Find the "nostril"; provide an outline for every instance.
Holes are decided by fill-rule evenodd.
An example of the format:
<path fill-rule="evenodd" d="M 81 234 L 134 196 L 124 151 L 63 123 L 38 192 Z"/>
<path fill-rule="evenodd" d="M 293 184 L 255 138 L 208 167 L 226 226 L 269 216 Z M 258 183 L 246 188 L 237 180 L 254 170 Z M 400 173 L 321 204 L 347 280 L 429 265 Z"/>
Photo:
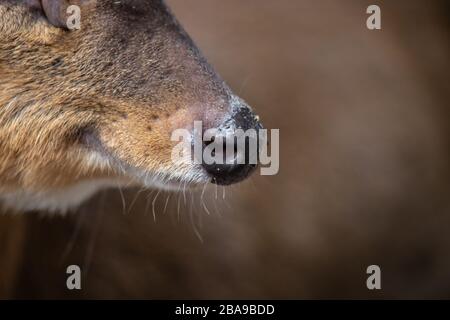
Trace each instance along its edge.
<path fill-rule="evenodd" d="M 228 185 L 242 181 L 246 178 L 253 172 L 257 165 L 251 165 L 239 164 L 235 165 L 217 164 L 210 164 L 212 165 L 203 164 L 206 171 L 211 177 L 213 183 L 220 185 Z"/>
<path fill-rule="evenodd" d="M 211 178 L 213 183 L 224 185 L 235 183 L 244 180 L 257 168 L 257 164 L 259 160 L 260 142 L 260 138 L 259 131 L 263 128 L 257 116 L 244 104 L 239 100 L 237 104 L 232 108 L 232 114 L 226 119 L 215 129 L 215 133 L 209 141 L 203 141 L 203 148 L 204 154 L 202 158 L 202 165 Z M 210 161 L 204 162 L 205 157 Z"/>
<path fill-rule="evenodd" d="M 231 140 L 227 141 L 226 137 L 220 136 L 221 140 L 216 136 L 211 139 L 212 140 L 202 142 L 204 148 L 211 146 L 209 151 L 210 151 L 211 156 L 215 157 L 216 161 L 212 163 L 207 163 L 202 160 L 202 165 L 207 173 L 212 177 L 212 182 L 221 185 L 227 185 L 239 182 L 246 178 L 256 169 L 257 165 L 256 163 L 250 163 L 249 148 L 249 139 L 247 138 L 243 147 L 239 145 L 236 136 Z M 232 152 L 227 152 L 227 148 L 231 148 Z"/>

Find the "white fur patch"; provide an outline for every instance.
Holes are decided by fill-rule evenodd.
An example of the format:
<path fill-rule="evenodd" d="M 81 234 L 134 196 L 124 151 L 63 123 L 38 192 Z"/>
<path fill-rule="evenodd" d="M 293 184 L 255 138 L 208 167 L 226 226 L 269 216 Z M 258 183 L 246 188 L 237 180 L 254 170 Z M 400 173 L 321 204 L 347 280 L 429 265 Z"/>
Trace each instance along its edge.
<path fill-rule="evenodd" d="M 112 187 L 116 187 L 120 186 L 119 182 L 111 179 L 97 179 L 90 181 L 84 181 L 72 186 L 56 191 L 37 193 L 31 193 L 26 191 L 22 191 L 11 193 L 6 193 L 0 194 L 0 198 L 5 206 L 21 211 L 44 210 L 52 212 L 57 212 L 64 213 L 78 206 L 82 203 L 87 200 L 100 190 Z"/>

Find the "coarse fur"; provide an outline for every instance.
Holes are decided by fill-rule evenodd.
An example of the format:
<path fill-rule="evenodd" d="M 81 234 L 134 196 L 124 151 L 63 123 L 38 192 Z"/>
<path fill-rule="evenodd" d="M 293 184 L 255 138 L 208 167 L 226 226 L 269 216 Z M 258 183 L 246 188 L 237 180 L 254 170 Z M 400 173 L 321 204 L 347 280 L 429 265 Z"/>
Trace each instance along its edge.
<path fill-rule="evenodd" d="M 89 0 L 85 1 L 70 1 L 81 6 L 81 29 L 73 31 L 52 25 L 41 9 L 27 1 L 0 1 L 0 197 L 6 205 L 23 210 L 42 209 L 64 211 L 79 204 L 101 188 L 137 185 L 164 187 L 177 186 L 181 183 L 206 183 L 210 178 L 200 167 L 189 164 L 173 163 L 170 156 L 174 144 L 169 137 L 175 128 L 191 128 L 195 120 L 200 120 L 212 128 L 225 120 L 232 111 L 231 102 L 237 99 L 208 63 L 162 1 L 125 0 L 121 1 Z"/>

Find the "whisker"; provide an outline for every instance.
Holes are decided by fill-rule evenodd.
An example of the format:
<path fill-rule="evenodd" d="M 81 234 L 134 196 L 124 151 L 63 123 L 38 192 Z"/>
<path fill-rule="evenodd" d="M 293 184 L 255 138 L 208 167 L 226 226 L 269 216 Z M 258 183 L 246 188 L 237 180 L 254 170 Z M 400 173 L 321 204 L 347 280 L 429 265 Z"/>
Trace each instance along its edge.
<path fill-rule="evenodd" d="M 133 199 L 127 211 L 127 214 L 130 214 L 131 211 L 136 202 L 140 195 L 145 189 L 143 188 L 141 188 L 136 194 Z"/>
<path fill-rule="evenodd" d="M 187 204 L 186 195 L 186 189 L 187 181 L 184 183 L 183 190 L 184 203 L 185 205 Z"/>
<path fill-rule="evenodd" d="M 222 188 L 222 197 L 224 201 L 226 198 L 226 189 L 224 185 Z"/>
<path fill-rule="evenodd" d="M 197 214 L 198 218 L 198 224 L 200 229 L 203 228 L 203 216 L 202 212 L 198 212 Z M 196 202 L 194 200 L 194 192 L 192 192 L 191 195 L 191 199 L 193 204 L 194 210 L 194 212 L 197 212 L 196 207 Z"/>
<path fill-rule="evenodd" d="M 155 206 L 156 201 L 160 193 L 160 189 L 153 200 L 152 205 L 152 211 L 155 224 L 156 223 L 156 219 Z"/>
<path fill-rule="evenodd" d="M 180 220 L 180 202 L 181 194 L 180 192 L 178 196 L 177 211 L 177 217 L 179 223 Z"/>
<path fill-rule="evenodd" d="M 148 215 L 149 207 L 150 209 L 151 198 L 153 194 L 155 191 L 155 189 L 152 189 L 151 192 L 150 191 L 146 197 L 146 201 L 145 210 L 145 215 Z"/>
<path fill-rule="evenodd" d="M 195 223 L 193 215 L 193 203 L 194 197 L 193 199 L 193 194 L 191 193 L 192 196 L 191 199 L 192 200 L 190 206 L 189 215 L 191 224 L 193 228 L 195 234 L 202 244 L 204 242 L 203 239 L 203 238 L 200 233 L 196 224 Z"/>
<path fill-rule="evenodd" d="M 209 216 L 210 215 L 211 215 L 209 210 L 206 205 L 204 198 L 205 191 L 208 184 L 206 183 L 205 183 L 200 197 L 201 203 L 203 208 Z"/>
<path fill-rule="evenodd" d="M 68 243 L 60 259 L 60 264 L 62 264 L 66 259 L 73 249 L 76 241 L 80 233 L 81 229 L 82 226 L 86 216 L 86 209 L 84 206 L 78 214 L 78 216 L 74 230 Z"/>
<path fill-rule="evenodd" d="M 120 194 L 122 203 L 123 215 L 127 214 L 126 213 L 126 202 L 122 189 L 120 185 L 118 185 L 118 189 Z"/>
<path fill-rule="evenodd" d="M 216 201 L 218 198 L 218 186 L 219 185 L 215 184 L 215 197 Z"/>
<path fill-rule="evenodd" d="M 84 275 L 87 276 L 89 270 L 92 263 L 92 258 L 94 253 L 95 245 L 98 235 L 100 227 L 100 223 L 104 213 L 104 209 L 102 204 L 102 206 L 97 212 L 97 218 L 95 222 L 93 231 L 92 236 L 87 248 L 86 252 L 84 266 L 83 264 Z"/>
<path fill-rule="evenodd" d="M 164 209 L 163 214 L 165 214 L 168 206 L 169 200 L 171 196 L 171 193 L 168 193 L 168 195 L 166 199 Z"/>

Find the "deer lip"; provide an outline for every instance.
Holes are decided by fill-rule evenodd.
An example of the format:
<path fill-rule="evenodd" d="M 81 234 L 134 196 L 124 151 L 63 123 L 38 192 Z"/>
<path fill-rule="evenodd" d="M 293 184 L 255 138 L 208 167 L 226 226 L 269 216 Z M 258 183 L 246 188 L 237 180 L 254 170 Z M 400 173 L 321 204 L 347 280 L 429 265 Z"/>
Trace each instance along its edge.
<path fill-rule="evenodd" d="M 130 168 L 129 173 L 137 182 L 145 187 L 152 188 L 156 188 L 169 191 L 178 191 L 186 188 L 193 189 L 210 181 L 209 177 L 205 174 L 200 178 L 194 179 L 186 177 L 181 176 L 179 177 L 175 177 L 168 174 L 155 174 L 150 173 L 143 169 L 135 168 Z"/>
<path fill-rule="evenodd" d="M 210 182 L 211 179 L 206 172 L 205 173 L 201 167 L 194 167 L 187 169 L 185 173 L 175 174 L 172 172 L 166 172 L 162 171 L 156 172 L 149 171 L 148 169 L 134 165 L 128 161 L 121 158 L 112 150 L 103 143 L 95 130 L 86 130 L 82 136 L 84 146 L 104 159 L 109 166 L 115 168 L 122 176 L 133 179 L 133 183 L 146 187 L 155 187 L 168 190 L 178 190 L 182 187 L 194 188 L 199 185 Z"/>

